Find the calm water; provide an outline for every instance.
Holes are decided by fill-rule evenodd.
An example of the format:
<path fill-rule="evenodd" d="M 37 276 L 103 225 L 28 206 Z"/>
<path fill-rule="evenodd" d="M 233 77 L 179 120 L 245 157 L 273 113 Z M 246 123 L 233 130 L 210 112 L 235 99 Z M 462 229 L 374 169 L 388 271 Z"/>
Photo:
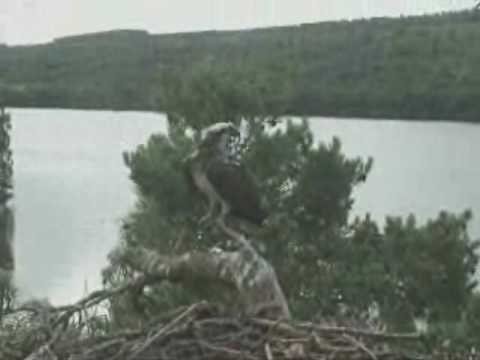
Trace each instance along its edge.
<path fill-rule="evenodd" d="M 117 241 L 119 221 L 134 204 L 134 189 L 122 160 L 122 151 L 132 150 L 139 144 L 144 143 L 153 132 L 165 131 L 165 122 L 160 116 L 147 113 L 129 113 L 57 110 L 12 110 L 12 144 L 14 155 L 17 281 L 25 296 L 48 296 L 56 303 L 70 302 L 83 295 L 86 283 L 91 291 L 99 285 L 99 271 L 106 263 L 106 255 Z"/>
<path fill-rule="evenodd" d="M 25 296 L 50 297 L 54 303 L 72 302 L 83 294 L 86 286 L 91 290 L 99 286 L 99 271 L 106 263 L 106 254 L 117 242 L 119 221 L 134 204 L 134 190 L 122 161 L 121 153 L 145 142 L 150 134 L 166 130 L 164 116 L 147 113 L 53 110 L 10 110 L 13 119 L 12 142 L 15 164 L 15 188 L 17 281 Z M 335 135 L 341 138 L 348 156 L 374 156 L 375 164 L 369 179 L 356 193 L 355 214 L 369 212 L 380 221 L 387 214 L 406 215 L 412 212 L 424 219 L 435 216 L 442 208 L 460 212 L 469 207 L 480 217 L 480 167 L 477 159 L 480 152 L 480 126 L 465 124 L 343 120 L 316 118 L 311 121 L 317 140 L 328 141 Z M 480 238 L 480 222 L 475 219 L 471 227 L 471 234 Z"/>

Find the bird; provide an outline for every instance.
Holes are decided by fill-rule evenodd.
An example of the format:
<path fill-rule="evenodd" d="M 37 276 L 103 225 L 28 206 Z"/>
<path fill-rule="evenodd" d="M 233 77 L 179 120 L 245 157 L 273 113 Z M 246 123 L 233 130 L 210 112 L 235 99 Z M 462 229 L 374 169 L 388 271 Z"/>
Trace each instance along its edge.
<path fill-rule="evenodd" d="M 227 217 L 232 217 L 245 223 L 256 226 L 262 226 L 267 217 L 267 212 L 261 207 L 261 196 L 254 176 L 232 151 L 231 143 L 232 139 L 240 137 L 240 132 L 232 123 L 220 122 L 212 125 L 201 131 L 200 143 L 193 153 L 188 156 L 184 160 L 186 176 L 189 183 L 195 190 L 205 195 L 208 201 L 208 213 L 200 219 L 200 224 L 212 219 L 216 208 L 220 207 L 220 212 L 216 219 L 224 222 Z"/>

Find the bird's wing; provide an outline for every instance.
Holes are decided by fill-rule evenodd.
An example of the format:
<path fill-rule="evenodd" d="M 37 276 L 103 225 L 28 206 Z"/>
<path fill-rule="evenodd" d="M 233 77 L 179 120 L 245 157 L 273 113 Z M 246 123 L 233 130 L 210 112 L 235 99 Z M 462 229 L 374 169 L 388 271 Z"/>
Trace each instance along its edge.
<path fill-rule="evenodd" d="M 219 160 L 212 160 L 207 169 L 207 177 L 218 193 L 231 207 L 232 215 L 246 220 L 258 225 L 261 225 L 266 217 L 266 213 L 262 210 L 260 196 L 257 185 L 253 176 L 243 165 L 239 164 L 226 163 Z"/>

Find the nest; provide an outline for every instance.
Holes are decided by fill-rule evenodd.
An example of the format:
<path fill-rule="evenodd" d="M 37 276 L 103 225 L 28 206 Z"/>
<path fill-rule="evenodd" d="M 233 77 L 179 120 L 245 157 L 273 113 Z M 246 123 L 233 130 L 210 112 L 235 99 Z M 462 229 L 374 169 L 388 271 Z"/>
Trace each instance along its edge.
<path fill-rule="evenodd" d="M 186 308 L 182 308 L 153 320 L 141 329 L 92 336 L 64 330 L 42 340 L 38 335 L 39 329 L 31 328 L 30 336 L 24 335 L 21 341 L 3 343 L 0 350 L 2 360 L 26 359 L 31 360 L 138 360 L 142 359 L 167 360 L 238 360 L 315 359 L 343 359 L 370 360 L 421 359 L 432 358 L 422 355 L 422 340 L 417 334 L 390 334 L 346 327 L 328 326 L 311 323 L 299 323 L 255 317 L 228 317 L 223 315 L 214 307 L 205 303 L 199 303 Z"/>

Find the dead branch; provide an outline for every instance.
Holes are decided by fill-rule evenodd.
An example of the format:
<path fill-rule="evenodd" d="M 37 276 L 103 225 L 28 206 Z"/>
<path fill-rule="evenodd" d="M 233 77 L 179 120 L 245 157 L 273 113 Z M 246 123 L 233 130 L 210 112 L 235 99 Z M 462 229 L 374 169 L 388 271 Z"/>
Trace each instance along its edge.
<path fill-rule="evenodd" d="M 275 273 L 271 265 L 250 246 L 231 252 L 192 252 L 177 256 L 163 256 L 140 247 L 135 249 L 127 249 L 117 255 L 126 261 L 134 269 L 146 275 L 149 279 L 166 280 L 185 284 L 203 282 L 210 285 L 216 283 L 236 292 L 234 297 L 239 300 L 234 306 L 238 311 L 253 315 L 265 308 L 269 316 L 277 318 L 289 318 L 290 314 L 286 300 Z"/>

